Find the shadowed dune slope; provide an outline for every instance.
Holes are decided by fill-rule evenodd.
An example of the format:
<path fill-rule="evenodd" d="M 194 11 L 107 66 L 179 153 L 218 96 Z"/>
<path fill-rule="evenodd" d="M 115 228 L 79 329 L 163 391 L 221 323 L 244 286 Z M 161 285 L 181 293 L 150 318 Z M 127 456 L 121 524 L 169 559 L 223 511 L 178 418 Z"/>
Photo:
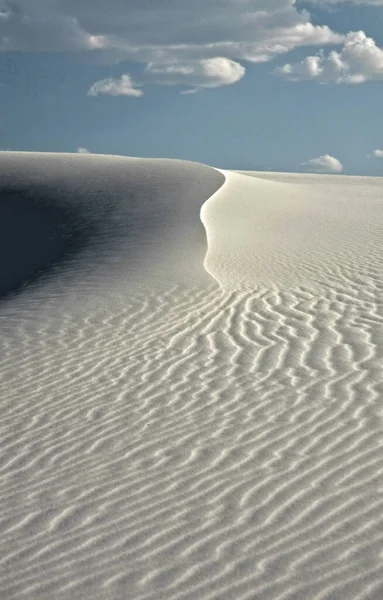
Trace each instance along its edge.
<path fill-rule="evenodd" d="M 224 176 L 209 167 L 184 161 L 135 159 L 113 156 L 84 156 L 65 154 L 19 153 L 1 152 L 0 160 L 0 297 L 52 272 L 59 273 L 58 265 L 80 254 L 85 261 L 83 269 L 93 269 L 103 263 L 118 269 L 118 262 L 126 275 L 134 277 L 134 270 L 146 262 L 153 264 L 153 269 L 165 269 L 163 261 L 159 264 L 155 259 L 158 249 L 165 246 L 170 254 L 174 253 L 173 270 L 179 260 L 189 249 L 188 266 L 189 275 L 193 277 L 193 271 L 203 273 L 202 265 L 206 249 L 206 236 L 198 215 L 203 202 L 223 184 Z"/>

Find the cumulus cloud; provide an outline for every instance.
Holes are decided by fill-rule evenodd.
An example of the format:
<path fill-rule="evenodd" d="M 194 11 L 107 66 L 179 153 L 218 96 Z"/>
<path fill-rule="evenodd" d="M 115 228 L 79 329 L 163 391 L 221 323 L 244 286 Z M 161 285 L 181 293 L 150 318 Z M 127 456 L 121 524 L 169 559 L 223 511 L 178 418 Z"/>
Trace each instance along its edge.
<path fill-rule="evenodd" d="M 188 92 L 194 92 L 202 87 L 217 87 L 239 81 L 245 72 L 243 62 L 248 61 L 255 63 L 267 62 L 296 48 L 317 46 L 321 50 L 306 57 L 301 63 L 286 63 L 275 71 L 287 80 L 313 79 L 317 81 L 355 84 L 383 77 L 383 50 L 363 32 L 351 32 L 347 36 L 336 33 L 326 24 L 313 24 L 309 11 L 301 6 L 323 4 L 323 0 L 198 0 L 162 0 L 160 4 L 149 0 L 111 0 L 106 4 L 104 0 L 30 0 L 0 0 L 0 50 L 6 51 L 65 50 L 86 53 L 95 60 L 109 63 L 133 60 L 143 65 L 142 83 L 148 82 L 189 86 Z M 125 81 L 109 79 L 97 82 L 90 93 L 122 94 L 139 97 L 143 91 Z M 340 5 L 351 4 L 383 6 L 383 0 L 326 0 L 326 4 Z M 330 45 L 342 47 L 325 53 L 324 47 Z"/>
<path fill-rule="evenodd" d="M 343 171 L 343 166 L 341 162 L 336 158 L 330 155 L 326 154 L 319 157 L 311 159 L 307 161 L 301 163 L 301 166 L 305 168 L 306 170 L 317 173 L 339 173 Z"/>
<path fill-rule="evenodd" d="M 377 46 L 374 40 L 361 31 L 348 33 L 343 46 L 340 52 L 333 50 L 326 55 L 322 50 L 314 56 L 309 56 L 299 63 L 287 64 L 276 69 L 275 73 L 291 81 L 296 81 L 312 79 L 324 83 L 332 82 L 350 84 L 359 84 L 369 80 L 378 79 L 383 79 L 383 49 Z"/>
<path fill-rule="evenodd" d="M 128 74 L 124 74 L 119 78 L 107 78 L 93 83 L 88 92 L 89 96 L 107 95 L 116 96 L 124 96 L 139 97 L 143 95 L 142 90 L 137 88 Z"/>
<path fill-rule="evenodd" d="M 383 150 L 377 149 L 373 151 L 373 156 L 379 158 L 383 158 Z"/>
<path fill-rule="evenodd" d="M 84 154 L 88 154 L 90 153 L 88 149 L 84 147 L 78 147 L 77 149 L 77 153 Z"/>

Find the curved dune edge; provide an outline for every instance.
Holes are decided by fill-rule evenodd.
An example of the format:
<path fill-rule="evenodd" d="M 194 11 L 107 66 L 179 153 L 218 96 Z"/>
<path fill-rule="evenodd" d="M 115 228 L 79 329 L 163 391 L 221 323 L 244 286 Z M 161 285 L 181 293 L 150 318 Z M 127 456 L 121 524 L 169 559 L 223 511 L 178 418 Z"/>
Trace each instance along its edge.
<path fill-rule="evenodd" d="M 256 289 L 263 287 L 304 285 L 322 290 L 330 286 L 342 286 L 354 278 L 365 277 L 373 284 L 380 285 L 382 242 L 381 228 L 383 219 L 382 179 L 298 174 L 254 173 L 241 174 L 228 171 L 221 171 L 226 177 L 225 185 L 205 203 L 202 209 L 202 218 L 208 235 L 208 253 L 205 260 L 205 267 L 225 290 Z"/>
<path fill-rule="evenodd" d="M 97 600 L 323 600 L 380 600 L 383 588 L 382 411 L 383 305 L 381 240 L 375 234 L 381 222 L 381 181 L 316 180 L 282 181 L 270 181 L 225 173 L 226 183 L 203 204 L 196 202 L 189 221 L 187 209 L 175 216 L 183 235 L 146 248 L 144 261 L 137 263 L 128 252 L 126 270 L 121 262 L 121 239 L 112 245 L 109 226 L 97 243 L 100 252 L 95 263 L 86 249 L 77 255 L 63 286 L 58 285 L 64 274 L 0 305 L 0 533 L 0 597 L 5 600 L 83 600 L 88 597 Z M 203 227 L 194 221 L 200 210 L 208 234 L 207 266 L 220 283 L 221 289 L 196 266 L 196 276 L 179 278 L 173 250 L 185 246 L 185 232 L 197 232 L 179 266 L 194 257 L 197 263 L 206 248 Z M 324 238 L 322 246 L 304 229 L 316 212 Z M 343 222 L 335 205 L 347 201 L 350 212 Z M 303 285 L 292 257 L 308 274 Z M 267 258 L 272 241 L 280 251 Z M 108 182 L 117 195 L 119 182 Z M 338 239 L 348 244 L 343 253 Z M 349 228 L 353 215 L 355 236 Z"/>
<path fill-rule="evenodd" d="M 112 283 L 124 278 L 134 285 L 142 286 L 145 275 L 151 286 L 154 280 L 168 282 L 208 279 L 202 267 L 206 249 L 206 235 L 199 219 L 200 206 L 224 183 L 224 176 L 214 169 L 200 164 L 177 160 L 143 159 L 96 155 L 3 152 L 0 156 L 0 271 L 2 275 L 0 283 L 0 297 L 44 276 L 65 277 L 68 286 L 68 278 L 90 276 L 106 283 L 105 277 Z"/>

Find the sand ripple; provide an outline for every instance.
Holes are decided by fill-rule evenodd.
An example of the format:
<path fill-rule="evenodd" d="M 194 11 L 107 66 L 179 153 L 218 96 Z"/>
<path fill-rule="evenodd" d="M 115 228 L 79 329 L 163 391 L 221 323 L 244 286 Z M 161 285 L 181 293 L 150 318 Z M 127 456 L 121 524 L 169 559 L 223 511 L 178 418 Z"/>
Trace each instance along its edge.
<path fill-rule="evenodd" d="M 364 266 L 337 265 L 327 286 L 314 280 L 299 284 L 222 289 L 216 284 L 172 284 L 166 289 L 129 293 L 118 284 L 108 302 L 98 301 L 97 290 L 104 280 L 86 279 L 77 296 L 92 299 L 76 309 L 48 286 L 2 306 L 0 313 L 1 340 L 0 372 L 2 391 L 0 434 L 0 595 L 1 599 L 198 600 L 277 600 L 381 599 L 383 592 L 383 406 L 383 297 L 381 285 L 381 255 L 377 247 L 374 262 Z"/>

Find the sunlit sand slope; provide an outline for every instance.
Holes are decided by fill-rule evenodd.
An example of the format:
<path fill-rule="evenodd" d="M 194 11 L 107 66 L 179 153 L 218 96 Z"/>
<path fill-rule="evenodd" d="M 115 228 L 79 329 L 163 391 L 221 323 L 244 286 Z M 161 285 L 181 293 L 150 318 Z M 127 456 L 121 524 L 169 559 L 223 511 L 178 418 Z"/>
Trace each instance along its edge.
<path fill-rule="evenodd" d="M 324 290 L 334 286 L 344 286 L 346 293 L 359 292 L 359 288 L 370 287 L 374 290 L 382 292 L 382 224 L 383 204 L 382 179 L 376 178 L 248 172 L 244 175 L 225 171 L 227 178 L 226 183 L 220 194 L 204 205 L 203 214 L 209 237 L 209 252 L 205 265 L 216 279 L 227 289 L 253 289 L 262 285 L 275 286 L 310 285 Z"/>
<path fill-rule="evenodd" d="M 383 313 L 382 258 L 383 180 L 376 179 L 223 173 L 202 166 L 174 161 L 137 161 L 122 158 L 1 155 L 3 183 L 24 189 L 20 218 L 34 210 L 41 196 L 30 196 L 31 180 L 47 173 L 50 211 L 64 205 L 67 231 L 82 223 L 74 243 L 54 257 L 54 264 L 32 283 L 5 297 L 0 309 L 1 346 L 0 497 L 0 595 L 1 599 L 192 600 L 318 600 L 381 599 L 383 595 Z M 16 211 L 9 210 L 14 228 Z M 49 252 L 40 253 L 49 263 Z"/>

